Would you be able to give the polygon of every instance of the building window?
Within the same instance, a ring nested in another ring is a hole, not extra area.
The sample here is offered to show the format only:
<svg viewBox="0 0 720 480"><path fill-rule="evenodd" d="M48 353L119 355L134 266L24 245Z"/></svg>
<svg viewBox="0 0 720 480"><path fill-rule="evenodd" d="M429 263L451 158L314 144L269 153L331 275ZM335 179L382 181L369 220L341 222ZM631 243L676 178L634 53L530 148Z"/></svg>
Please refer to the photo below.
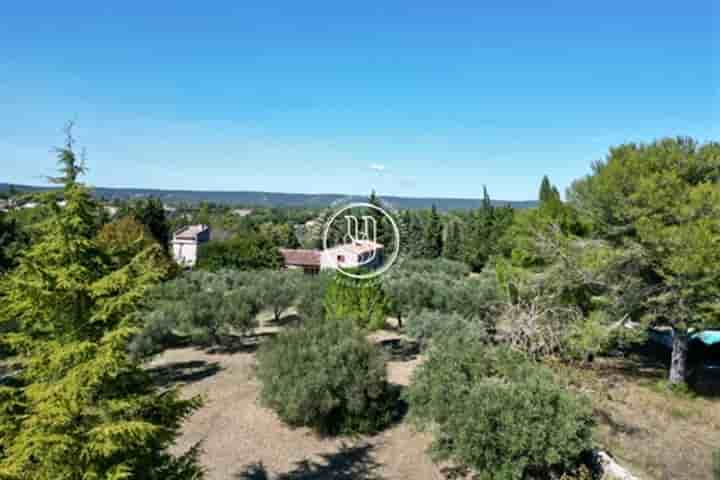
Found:
<svg viewBox="0 0 720 480"><path fill-rule="evenodd" d="M338 255L337 258L337 262L342 263L346 262L345 261L345 259L344 255Z"/></svg>

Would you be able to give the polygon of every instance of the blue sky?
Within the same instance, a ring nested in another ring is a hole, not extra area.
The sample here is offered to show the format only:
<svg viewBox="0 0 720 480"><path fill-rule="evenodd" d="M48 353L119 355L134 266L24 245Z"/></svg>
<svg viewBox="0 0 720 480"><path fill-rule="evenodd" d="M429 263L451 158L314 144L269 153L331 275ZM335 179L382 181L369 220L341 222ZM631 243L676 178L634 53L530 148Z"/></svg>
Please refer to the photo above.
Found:
<svg viewBox="0 0 720 480"><path fill-rule="evenodd" d="M589 171L590 162L603 157L609 146L626 141L647 141L666 135L691 135L702 141L720 140L718 10L710 0L666 1L626 0L587 1L415 2L265 2L238 1L174 2L7 2L0 17L0 182L42 184L55 165L49 148L62 142L61 126L74 119L79 143L88 149L89 183L102 186L363 194L375 187L382 195L478 197L486 183L493 198L515 200L534 198L543 173L562 189Z"/></svg>

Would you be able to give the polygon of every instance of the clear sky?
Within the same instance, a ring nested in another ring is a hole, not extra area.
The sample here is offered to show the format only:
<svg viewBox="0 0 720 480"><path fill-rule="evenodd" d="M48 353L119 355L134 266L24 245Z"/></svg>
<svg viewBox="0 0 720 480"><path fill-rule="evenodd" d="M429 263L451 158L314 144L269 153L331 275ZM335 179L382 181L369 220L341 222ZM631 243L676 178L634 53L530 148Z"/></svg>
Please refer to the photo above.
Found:
<svg viewBox="0 0 720 480"><path fill-rule="evenodd" d="M494 199L534 199L543 173L562 189L589 171L590 161L603 157L609 146L625 141L647 141L666 135L690 135L701 141L720 140L720 72L719 9L711 0L495 1L231 1L92 1L63 2L5 1L0 14L0 182L42 184L55 165L49 148L62 142L61 127L66 120L74 119L79 143L87 148L89 183L100 186L363 194L376 187L381 195L479 197L485 183Z"/></svg>

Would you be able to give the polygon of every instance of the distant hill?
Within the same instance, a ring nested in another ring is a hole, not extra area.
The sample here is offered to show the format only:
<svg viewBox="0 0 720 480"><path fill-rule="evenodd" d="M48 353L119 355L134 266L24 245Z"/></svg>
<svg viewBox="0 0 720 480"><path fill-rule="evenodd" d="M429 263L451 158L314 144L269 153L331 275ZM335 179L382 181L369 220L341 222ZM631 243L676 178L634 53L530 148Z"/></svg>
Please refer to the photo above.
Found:
<svg viewBox="0 0 720 480"><path fill-rule="evenodd" d="M147 197L158 197L166 204L181 203L197 203L203 201L229 205L280 207L326 207L336 202L351 201L366 201L368 197L337 194L313 194L237 191L199 191L95 187L94 191L96 196L107 200L116 199L131 199ZM420 198L389 196L382 196L383 200L396 208L405 209L429 208L434 204L439 210L466 209L480 207L481 199L455 198ZM515 208L529 208L537 205L537 201L511 201L493 200L494 205L509 205ZM28 193L51 190L55 187L30 186L13 184L12 186L19 191ZM0 192L7 192L10 188L10 184L0 182Z"/></svg>

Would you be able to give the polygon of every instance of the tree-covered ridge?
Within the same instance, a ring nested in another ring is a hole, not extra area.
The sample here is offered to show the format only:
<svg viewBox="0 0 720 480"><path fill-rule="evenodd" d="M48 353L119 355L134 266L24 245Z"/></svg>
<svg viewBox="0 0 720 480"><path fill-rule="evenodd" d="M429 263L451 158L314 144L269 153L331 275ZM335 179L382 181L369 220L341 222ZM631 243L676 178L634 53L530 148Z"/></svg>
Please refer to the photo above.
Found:
<svg viewBox="0 0 720 480"><path fill-rule="evenodd" d="M324 208L342 202L364 202L368 198L358 195L332 194L313 194L237 191L236 192L144 189L94 187L93 192L98 198L109 200L130 200L140 197L157 198L168 204L177 204L181 203L198 204L205 202L226 205L241 205L255 207L291 207ZM479 199L459 198L421 198L390 196L383 196L384 200L398 209L420 209L429 208L434 204L439 210L472 209L477 207ZM0 183L0 193L9 192L12 186L19 192L35 192L47 190L47 187ZM494 204L500 206L506 205L516 208L531 208L537 204L533 201L515 201L495 200Z"/></svg>

